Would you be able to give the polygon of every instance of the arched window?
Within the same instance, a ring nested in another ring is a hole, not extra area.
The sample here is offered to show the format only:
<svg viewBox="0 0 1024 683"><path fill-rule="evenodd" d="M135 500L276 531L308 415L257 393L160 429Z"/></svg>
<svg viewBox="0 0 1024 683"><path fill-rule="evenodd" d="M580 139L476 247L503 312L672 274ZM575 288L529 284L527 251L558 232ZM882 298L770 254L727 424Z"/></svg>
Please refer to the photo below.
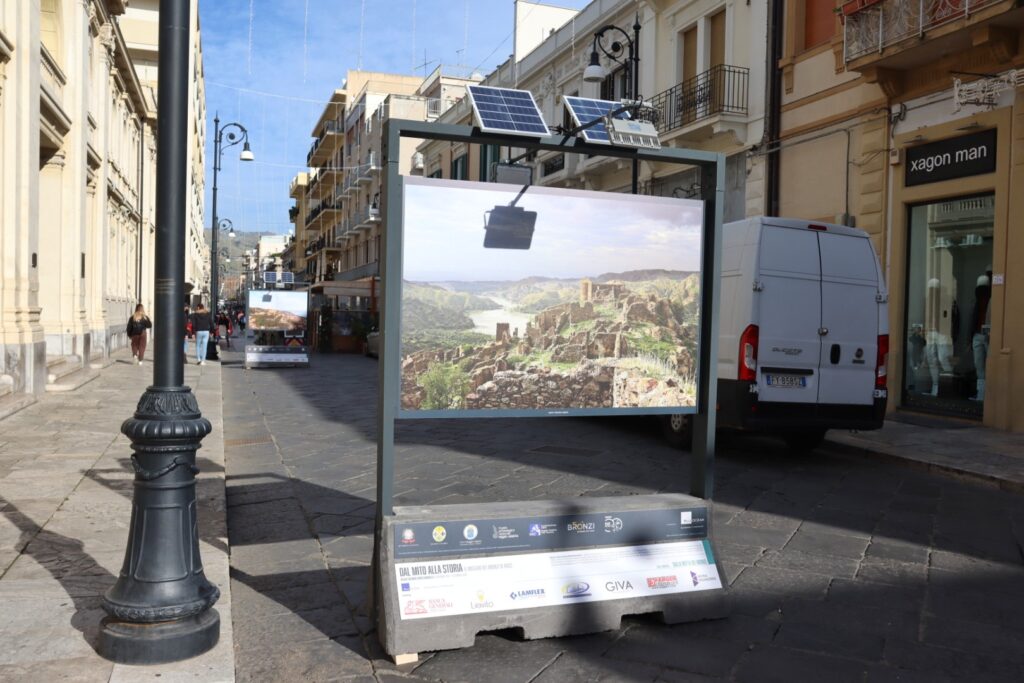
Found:
<svg viewBox="0 0 1024 683"><path fill-rule="evenodd" d="M62 62L62 44L63 38L62 31L61 0L40 0L40 33L41 43L58 63Z"/></svg>

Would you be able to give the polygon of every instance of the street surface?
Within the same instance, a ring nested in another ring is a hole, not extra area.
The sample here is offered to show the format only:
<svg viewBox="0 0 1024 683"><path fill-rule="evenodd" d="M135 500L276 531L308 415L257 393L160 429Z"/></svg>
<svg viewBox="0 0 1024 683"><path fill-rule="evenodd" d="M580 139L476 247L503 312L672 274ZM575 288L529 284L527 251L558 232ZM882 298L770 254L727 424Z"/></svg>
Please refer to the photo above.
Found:
<svg viewBox="0 0 1024 683"><path fill-rule="evenodd" d="M369 620L366 605L374 512L377 361L357 356L313 356L311 369L243 370L239 353L224 353L222 384L236 674L240 681L292 680L562 682L573 681L864 681L1024 681L1024 496L888 463L848 456L828 447L808 456L793 455L775 440L734 436L721 440L716 472L714 531L718 554L731 584L733 615L726 620L667 626L650 617L626 618L617 632L523 642L513 633L480 634L473 649L422 654L418 663L397 668L385 658ZM665 445L651 420L557 419L406 421L397 425L396 504L436 504L688 491L688 455Z"/></svg>

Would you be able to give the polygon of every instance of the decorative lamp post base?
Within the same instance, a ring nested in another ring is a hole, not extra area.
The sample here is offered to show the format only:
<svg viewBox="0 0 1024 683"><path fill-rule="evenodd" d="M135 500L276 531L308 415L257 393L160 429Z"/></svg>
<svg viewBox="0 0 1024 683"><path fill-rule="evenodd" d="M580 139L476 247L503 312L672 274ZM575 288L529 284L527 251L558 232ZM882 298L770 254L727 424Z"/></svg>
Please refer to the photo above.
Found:
<svg viewBox="0 0 1024 683"><path fill-rule="evenodd" d="M201 416L196 400L189 387L149 387L141 398L134 416L123 423L122 432L132 440L131 462L135 475L130 527L125 559L117 582L107 591L102 606L109 615L102 623L98 652L112 661L135 664L151 664L190 658L212 648L218 642L220 617L212 608L221 592L206 579L200 556L196 486L196 453L201 441L211 430L211 423Z"/></svg>
<svg viewBox="0 0 1024 683"><path fill-rule="evenodd" d="M103 656L115 662L126 664L158 664L182 660L202 654L213 648L219 640L220 617L218 612L212 608L182 620L147 624L126 622L107 617L102 621L99 639L99 649Z"/></svg>

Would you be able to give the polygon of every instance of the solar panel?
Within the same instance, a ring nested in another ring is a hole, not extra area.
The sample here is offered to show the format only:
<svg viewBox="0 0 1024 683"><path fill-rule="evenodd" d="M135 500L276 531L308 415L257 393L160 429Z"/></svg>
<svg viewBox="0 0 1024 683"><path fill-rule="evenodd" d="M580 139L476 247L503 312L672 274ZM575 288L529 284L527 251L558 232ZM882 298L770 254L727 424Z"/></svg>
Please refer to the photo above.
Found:
<svg viewBox="0 0 1024 683"><path fill-rule="evenodd" d="M596 119L601 119L610 112L621 108L621 103L613 101L584 98L573 96L564 96L562 100L572 116L575 126L584 125ZM587 142L610 143L609 136L604 123L602 122L580 132ZM629 112L624 111L615 115L615 119L630 119Z"/></svg>
<svg viewBox="0 0 1024 683"><path fill-rule="evenodd" d="M550 132L538 108L531 92L527 91L474 85L469 85L468 89L476 121L482 132L495 132L537 137L548 136Z"/></svg>
<svg viewBox="0 0 1024 683"><path fill-rule="evenodd" d="M264 282L268 284L272 284L277 282L277 271L264 271Z"/></svg>
<svg viewBox="0 0 1024 683"><path fill-rule="evenodd" d="M289 271L283 271L281 274L281 282L284 284L294 284L294 273Z"/></svg>

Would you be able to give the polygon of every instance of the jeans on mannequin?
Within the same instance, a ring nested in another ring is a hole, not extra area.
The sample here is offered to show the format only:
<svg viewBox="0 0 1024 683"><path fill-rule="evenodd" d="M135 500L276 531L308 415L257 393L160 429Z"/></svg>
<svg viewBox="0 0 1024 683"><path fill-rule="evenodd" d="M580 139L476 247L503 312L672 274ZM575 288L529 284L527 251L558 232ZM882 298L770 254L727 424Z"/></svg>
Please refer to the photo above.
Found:
<svg viewBox="0 0 1024 683"><path fill-rule="evenodd" d="M984 400L986 374L985 369L988 354L989 340L989 334L982 332L978 332L973 335L972 342L972 347L974 364L977 377L976 384L976 393L972 400L980 401Z"/></svg>

